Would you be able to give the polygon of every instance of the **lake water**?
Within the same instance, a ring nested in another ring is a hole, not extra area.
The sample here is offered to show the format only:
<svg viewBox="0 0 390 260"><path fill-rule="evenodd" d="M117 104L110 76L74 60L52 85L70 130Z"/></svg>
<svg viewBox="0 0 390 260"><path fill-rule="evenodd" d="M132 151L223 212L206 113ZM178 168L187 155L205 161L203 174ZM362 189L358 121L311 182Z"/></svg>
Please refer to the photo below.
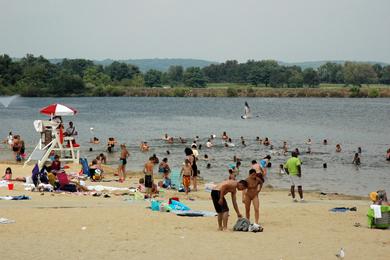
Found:
<svg viewBox="0 0 390 260"><path fill-rule="evenodd" d="M311 146L312 154L302 154L304 183L305 189L361 195L380 188L387 189L390 193L390 163L385 160L385 154L390 145L390 99L356 99L286 98L191 98L147 97L63 98L25 98L17 97L7 109L0 105L0 136L5 138L10 130L21 135L27 145L27 153L32 151L40 137L33 128L33 120L46 118L39 114L39 109L51 103L60 102L75 108L80 112L76 117L64 117L65 125L70 119L74 122L79 134L77 140L82 146L82 155L90 159L104 151L107 138L114 135L119 142L128 144L131 155L127 168L134 170L141 170L144 163L151 154L156 153L159 158L168 157L171 168L180 168L184 157L184 144L176 144L170 145L161 140L165 132L174 137L180 136L187 139L189 146L196 135L200 137L199 143L204 144L199 157L209 154L211 169L205 169L208 162L200 160L198 164L203 178L207 180L218 181L227 178L227 168L235 154L242 159L241 177L246 176L252 159L259 159L271 153L273 166L268 172L268 183L276 187L285 188L289 187L288 177L278 175L278 165L289 157L276 154L282 146L283 141L287 141L290 148L297 148L301 151L308 150L304 140L311 138L313 142ZM245 101L249 101L253 114L260 116L247 120L240 119ZM230 148L223 147L220 137L223 131L227 132L237 146ZM255 140L256 136L270 138L275 148L272 152L268 147L259 145ZM362 165L358 168L351 164L353 156L358 147L362 147L361 161ZM0 149L0 160L13 160L12 155L6 146L2 145ZM211 133L217 135L216 147L208 150L204 145ZM143 139L151 145L151 151L146 154L139 151L139 144ZM88 143L92 136L91 127L95 128L94 133L102 142L98 145L92 145ZM117 165L119 155L115 153L108 156L111 165ZM340 154L335 152L336 143L341 143L343 150ZM245 138L247 147L240 145L240 136ZM329 144L325 147L321 141L326 138ZM325 161L328 165L327 169L321 168ZM171 152L170 156L165 155L167 150ZM87 150L93 146L93 153Z"/></svg>

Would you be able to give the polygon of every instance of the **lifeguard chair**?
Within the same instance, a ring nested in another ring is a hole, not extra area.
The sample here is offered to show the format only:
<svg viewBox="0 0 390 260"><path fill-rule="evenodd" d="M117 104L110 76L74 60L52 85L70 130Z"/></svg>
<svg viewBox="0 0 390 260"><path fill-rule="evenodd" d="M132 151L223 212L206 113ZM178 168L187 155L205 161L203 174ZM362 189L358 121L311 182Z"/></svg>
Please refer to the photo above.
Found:
<svg viewBox="0 0 390 260"><path fill-rule="evenodd" d="M60 160L79 164L80 154L79 146L75 144L73 136L64 136L63 129L60 121L55 120L55 117L75 115L78 111L60 104L54 104L44 108L40 112L43 114L50 115L50 120L34 120L34 129L40 134L40 139L34 150L26 161L24 165L27 165L31 161L37 161L40 170L46 162L48 162L53 151L60 153Z"/></svg>

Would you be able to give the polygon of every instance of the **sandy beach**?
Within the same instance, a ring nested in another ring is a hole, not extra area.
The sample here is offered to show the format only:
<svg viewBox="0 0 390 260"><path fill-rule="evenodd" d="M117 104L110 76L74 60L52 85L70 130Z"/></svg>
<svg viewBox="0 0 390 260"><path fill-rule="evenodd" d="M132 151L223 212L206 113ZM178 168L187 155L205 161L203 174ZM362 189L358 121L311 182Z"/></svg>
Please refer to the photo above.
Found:
<svg viewBox="0 0 390 260"><path fill-rule="evenodd" d="M388 259L390 252L390 235L389 230L368 229L366 215L369 201L363 198L339 195L321 195L317 193L306 193L306 203L292 203L287 191L265 189L260 193L261 209L260 221L264 228L264 233L232 232L232 227L237 218L233 211L229 223L230 230L226 232L217 231L216 217L204 217L194 218L177 216L171 213L153 212L146 207L151 206L149 201L128 201L126 196L111 194L111 198L96 197L80 194L25 192L22 183L15 183L15 190L9 191L4 187L0 189L0 196L24 194L33 197L29 201L0 201L0 217L16 220L13 224L0 224L0 233L3 259L57 259L61 258L76 259L169 259L220 259L223 255L225 259L251 258L255 255L255 259L336 259L335 255L341 247L345 248L346 259ZM193 201L185 200L183 195L179 194L181 201L195 210L214 210L208 192L200 191L191 194ZM14 176L29 176L32 167L23 168L19 165L12 165ZM115 182L98 183L106 186L125 187L134 186L138 179L134 177L122 184ZM357 206L357 212L335 213L329 212L330 208L343 206L348 207ZM168 191L162 195L166 198L179 195L174 191ZM0 164L0 172L3 172L7 164ZM243 204L239 203L240 211L244 210ZM107 173L106 179L114 178ZM362 226L356 227L356 222Z"/></svg>

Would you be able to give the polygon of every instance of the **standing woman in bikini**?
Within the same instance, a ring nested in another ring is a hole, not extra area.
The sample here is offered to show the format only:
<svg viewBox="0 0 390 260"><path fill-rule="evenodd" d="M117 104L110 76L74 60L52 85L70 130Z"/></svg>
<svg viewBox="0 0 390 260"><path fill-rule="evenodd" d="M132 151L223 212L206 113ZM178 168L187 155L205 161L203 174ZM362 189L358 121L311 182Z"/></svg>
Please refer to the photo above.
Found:
<svg viewBox="0 0 390 260"><path fill-rule="evenodd" d="M185 148L186 159L188 159L192 168L193 174L192 173L193 179L192 177L193 183L193 191L197 191L197 180L198 170L196 162L196 157L195 157L191 148L187 147L188 148Z"/></svg>

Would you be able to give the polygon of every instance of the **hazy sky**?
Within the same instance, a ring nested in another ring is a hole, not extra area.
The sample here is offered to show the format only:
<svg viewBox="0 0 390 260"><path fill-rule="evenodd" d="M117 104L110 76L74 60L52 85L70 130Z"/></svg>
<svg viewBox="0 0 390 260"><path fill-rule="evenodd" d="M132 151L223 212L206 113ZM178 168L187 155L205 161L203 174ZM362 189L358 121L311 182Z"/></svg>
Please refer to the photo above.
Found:
<svg viewBox="0 0 390 260"><path fill-rule="evenodd" d="M28 53L53 58L58 57L99 59L110 58L116 59L139 58L196 58L220 61L235 59L242 61L249 59L274 59L290 62L316 60L353 60L390 62L390 0L136 0L0 0L0 53L6 53L14 57L20 57Z"/></svg>

